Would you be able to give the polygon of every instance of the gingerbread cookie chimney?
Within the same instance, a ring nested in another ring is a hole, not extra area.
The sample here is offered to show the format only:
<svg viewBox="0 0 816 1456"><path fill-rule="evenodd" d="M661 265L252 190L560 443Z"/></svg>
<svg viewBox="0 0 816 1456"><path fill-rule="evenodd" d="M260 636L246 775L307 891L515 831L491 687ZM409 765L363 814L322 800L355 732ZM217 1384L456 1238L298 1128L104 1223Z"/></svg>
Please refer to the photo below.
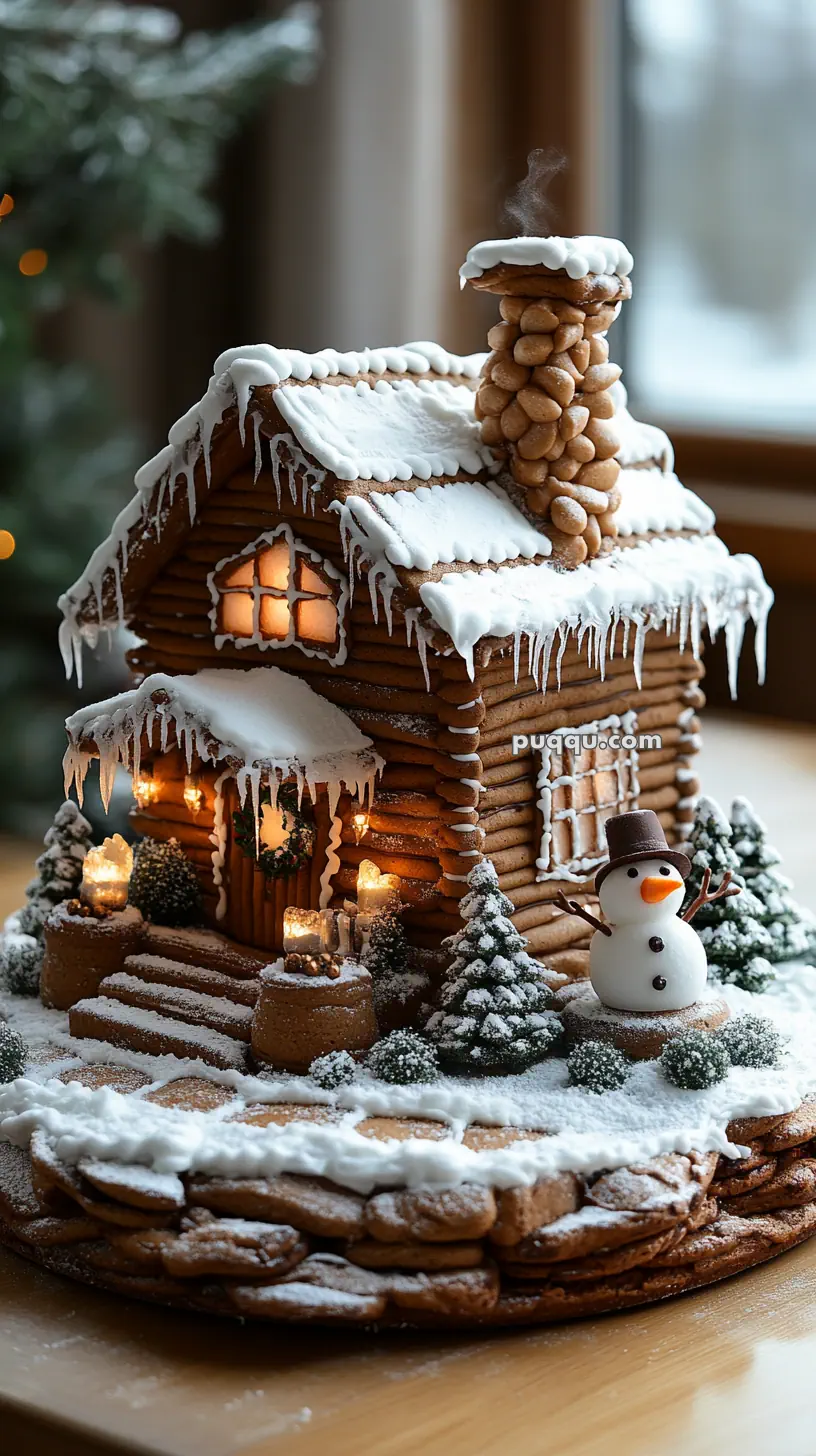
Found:
<svg viewBox="0 0 816 1456"><path fill-rule="evenodd" d="M609 362L606 332L618 314L621 302L631 296L632 254L618 241L597 237L520 237L480 243L471 248L459 273L463 283L500 295L501 320L487 333L491 352L484 365L475 407L485 443L506 458L514 481L525 490L529 509L546 522L556 562L574 567L607 548L617 534L615 514L619 504L615 403L609 388L620 378L621 368Z"/></svg>

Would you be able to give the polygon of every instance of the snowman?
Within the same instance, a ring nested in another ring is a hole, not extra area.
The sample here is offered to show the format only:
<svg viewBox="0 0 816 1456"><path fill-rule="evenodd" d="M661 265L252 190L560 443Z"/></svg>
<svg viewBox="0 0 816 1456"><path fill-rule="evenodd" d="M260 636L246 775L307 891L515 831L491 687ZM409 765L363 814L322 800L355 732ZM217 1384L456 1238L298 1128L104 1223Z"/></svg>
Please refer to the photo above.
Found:
<svg viewBox="0 0 816 1456"><path fill-rule="evenodd" d="M687 855L669 848L657 815L648 809L610 817L605 826L611 860L597 872L595 883L605 921L601 921L560 892L558 902L562 908L584 919L595 928L590 947L590 980L599 999L610 1008L641 1013L677 1011L696 1004L703 995L708 975L705 948L689 922L703 905L721 897L740 893L727 872L717 890L709 894L710 870L705 873L700 893L681 918L679 914L691 865Z"/></svg>

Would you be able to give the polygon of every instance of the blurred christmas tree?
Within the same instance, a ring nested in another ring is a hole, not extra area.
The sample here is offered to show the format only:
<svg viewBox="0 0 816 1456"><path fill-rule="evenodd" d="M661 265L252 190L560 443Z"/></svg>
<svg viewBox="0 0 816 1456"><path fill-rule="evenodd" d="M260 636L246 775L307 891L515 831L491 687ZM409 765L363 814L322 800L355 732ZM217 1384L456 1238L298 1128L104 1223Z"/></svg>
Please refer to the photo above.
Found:
<svg viewBox="0 0 816 1456"><path fill-rule="evenodd" d="M82 292L125 305L136 297L121 251L126 239L154 245L169 235L204 242L217 232L219 215L207 195L224 142L276 82L305 82L314 70L318 49L314 6L301 0L275 21L182 36L179 18L168 10L111 4L64 4L57 0L0 0L0 528L14 536L17 550L0 564L0 740L0 827L36 832L50 819L60 795L59 764L63 748L62 717L77 702L70 687L62 682L56 642L56 597L79 573L130 489L130 477L139 460L135 434L119 428L103 383L82 367L50 363L45 340L48 318ZM85 685L86 702L104 688L104 666Z"/></svg>

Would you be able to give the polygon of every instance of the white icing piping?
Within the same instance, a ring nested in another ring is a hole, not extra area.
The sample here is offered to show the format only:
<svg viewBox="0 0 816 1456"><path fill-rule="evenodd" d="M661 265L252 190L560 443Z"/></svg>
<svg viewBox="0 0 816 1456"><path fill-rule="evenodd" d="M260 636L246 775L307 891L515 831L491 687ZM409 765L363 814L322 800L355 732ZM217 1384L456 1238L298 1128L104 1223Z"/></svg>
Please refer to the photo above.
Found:
<svg viewBox="0 0 816 1456"><path fill-rule="evenodd" d="M332 881L335 874L339 871L341 862L338 853L342 838L342 821L339 816L332 815L328 842L326 850L326 863L319 882L320 893L319 898L319 908L324 909L329 906L333 891Z"/></svg>
<svg viewBox="0 0 816 1456"><path fill-rule="evenodd" d="M227 843L227 829L224 812L223 786L232 775L232 771L227 769L216 779L214 787L215 798L214 805L214 826L210 837L215 846L211 857L213 869L213 882L218 891L218 897L215 915L218 922L224 919L227 908L227 897L223 879L223 872Z"/></svg>

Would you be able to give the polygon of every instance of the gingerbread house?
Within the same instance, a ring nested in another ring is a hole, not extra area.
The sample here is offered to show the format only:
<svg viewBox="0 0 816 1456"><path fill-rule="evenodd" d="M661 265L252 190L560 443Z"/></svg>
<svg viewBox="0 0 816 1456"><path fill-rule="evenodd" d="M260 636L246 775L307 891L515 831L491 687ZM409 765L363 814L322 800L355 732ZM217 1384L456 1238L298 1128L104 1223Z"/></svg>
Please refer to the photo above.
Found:
<svg viewBox="0 0 816 1456"><path fill-rule="evenodd" d="M99 756L105 796L118 764L134 776L134 829L155 838L177 837L198 870L208 923L244 946L278 952L287 908L327 909L357 897L361 864L397 877L409 938L430 954L457 928L466 877L480 856L492 859L532 952L568 973L584 969L587 927L554 904L559 889L592 904L592 877L603 857L606 815L637 806L656 810L671 842L684 837L695 797L702 631L726 633L732 684L745 622L754 620L759 672L770 593L753 558L730 555L715 533L712 511L677 479L666 434L631 417L605 334L629 292L630 257L622 245L601 239L518 239L471 250L462 277L502 295L490 356L458 357L431 343L311 355L261 344L222 353L203 398L170 430L167 446L136 474L136 493L61 604L65 668L81 670L82 647L125 625L140 641L127 655L137 686L71 717L65 777L80 789L91 758ZM293 822L309 824L297 855L286 858Z"/></svg>

